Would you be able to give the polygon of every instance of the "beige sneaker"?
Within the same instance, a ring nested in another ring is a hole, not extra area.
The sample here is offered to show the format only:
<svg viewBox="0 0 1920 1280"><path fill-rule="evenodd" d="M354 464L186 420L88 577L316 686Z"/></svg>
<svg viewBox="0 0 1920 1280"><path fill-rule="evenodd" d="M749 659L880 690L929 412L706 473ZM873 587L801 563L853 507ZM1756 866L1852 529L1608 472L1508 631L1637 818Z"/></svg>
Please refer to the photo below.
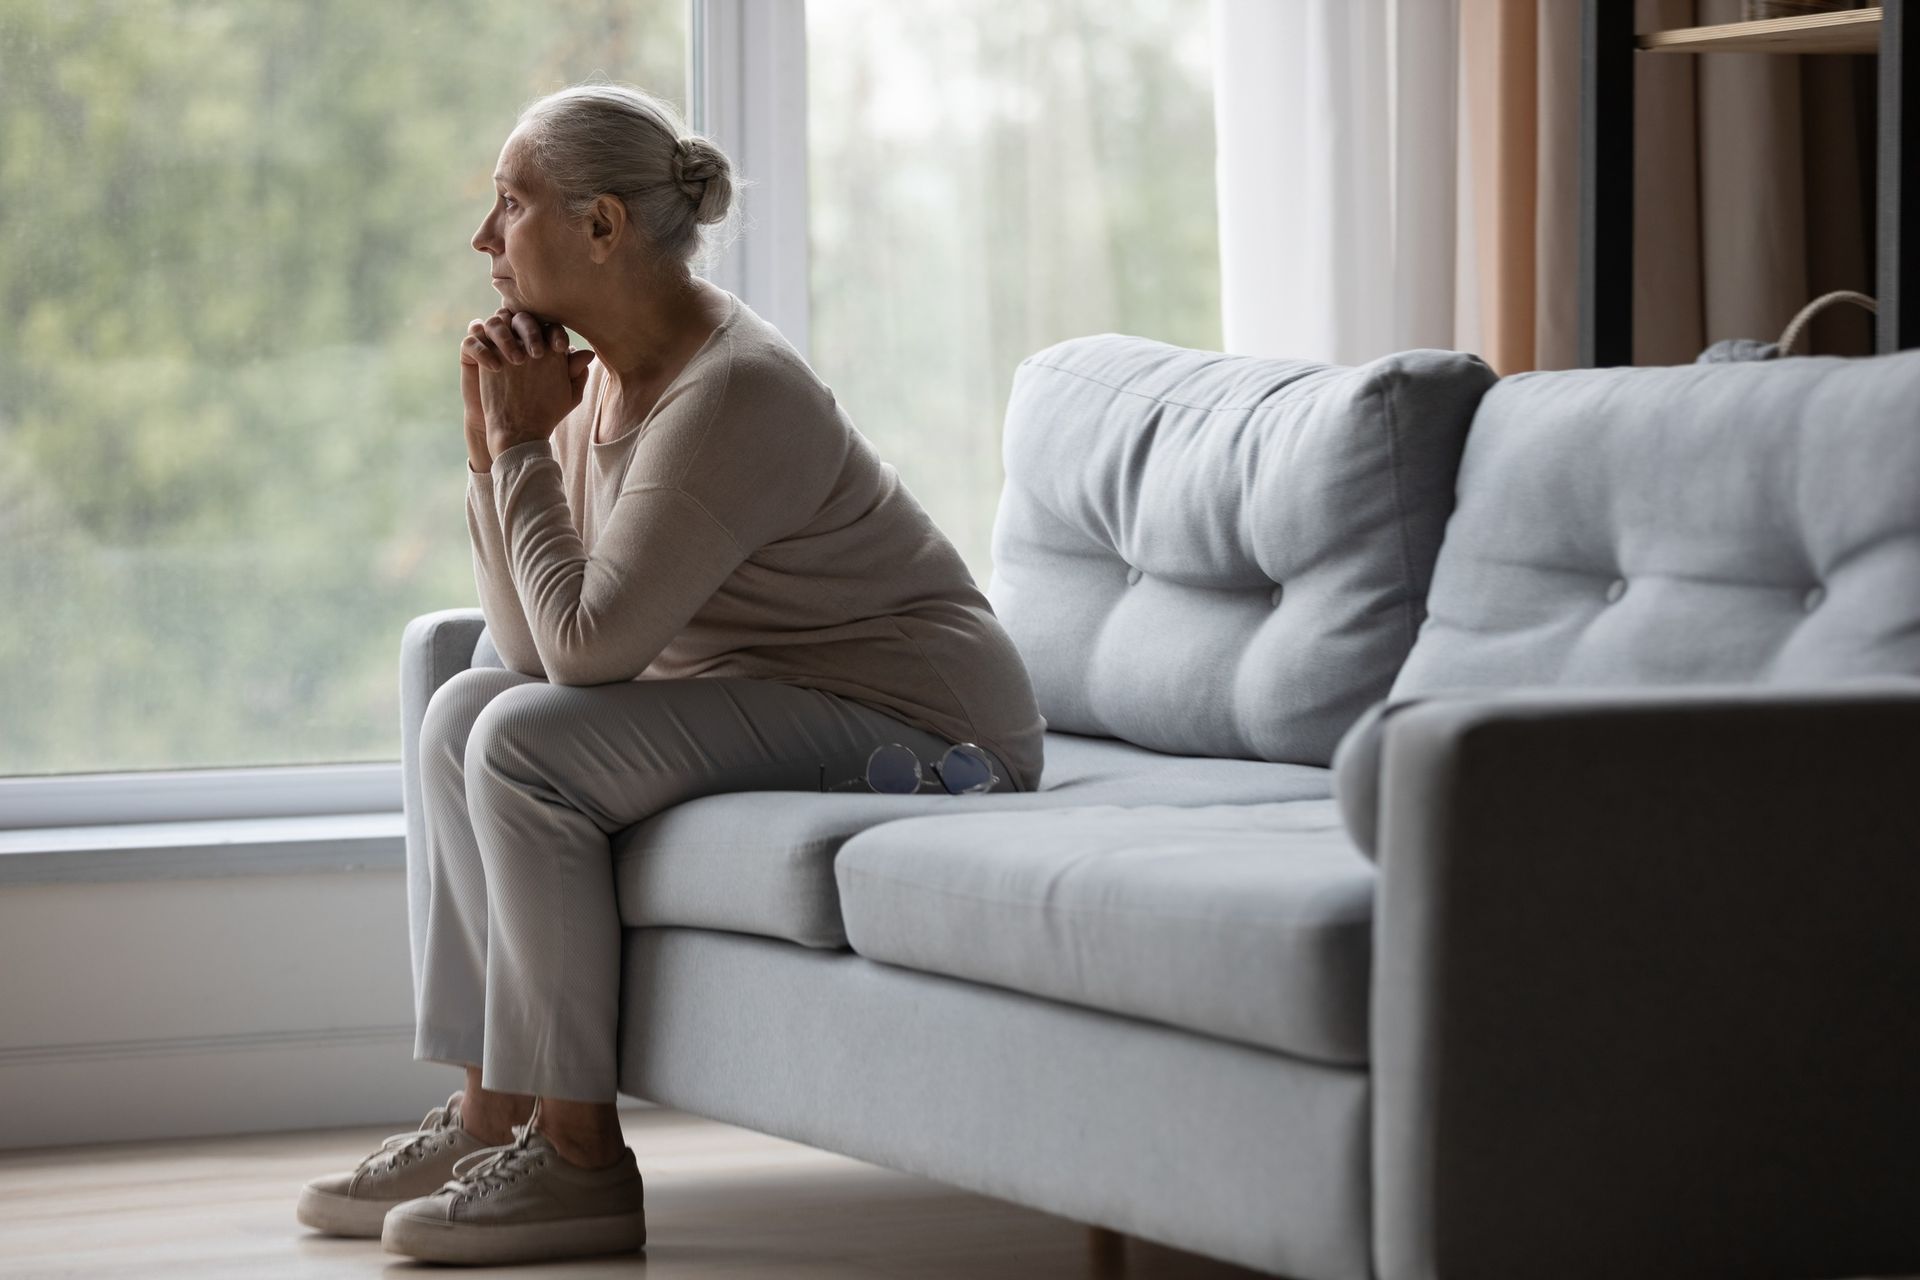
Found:
<svg viewBox="0 0 1920 1280"><path fill-rule="evenodd" d="M444 1106L429 1111L418 1130L392 1135L352 1171L326 1175L305 1184L295 1211L300 1223L328 1234L373 1238L380 1237L385 1216L392 1207L443 1185L459 1158L488 1148L488 1144L461 1127L459 1111L460 1092L454 1093Z"/></svg>
<svg viewBox="0 0 1920 1280"><path fill-rule="evenodd" d="M516 1263L638 1251L645 1245L644 1187L631 1147L624 1150L620 1160L606 1169L587 1169L568 1162L530 1122L515 1127L516 1141L465 1157L454 1166L452 1178L438 1192L402 1203L387 1214L381 1236L383 1250L425 1261L478 1264Z"/></svg>

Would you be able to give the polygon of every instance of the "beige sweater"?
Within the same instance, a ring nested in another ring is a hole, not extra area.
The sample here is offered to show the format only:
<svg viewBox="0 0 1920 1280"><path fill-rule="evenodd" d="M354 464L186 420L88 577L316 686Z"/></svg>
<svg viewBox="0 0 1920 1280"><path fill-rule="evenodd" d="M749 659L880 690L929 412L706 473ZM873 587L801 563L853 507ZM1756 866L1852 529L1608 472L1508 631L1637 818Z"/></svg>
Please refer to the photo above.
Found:
<svg viewBox="0 0 1920 1280"><path fill-rule="evenodd" d="M492 641L509 669L565 685L588 685L647 678L746 677L816 688L854 700L955 742L974 741L999 755L1023 791L1041 781L1044 725L1024 662L956 550L783 334L731 293L731 311L637 427L606 443L594 442L592 416L605 376L596 361L579 404L546 440L502 450L488 474L469 471L467 511L477 586Z"/></svg>

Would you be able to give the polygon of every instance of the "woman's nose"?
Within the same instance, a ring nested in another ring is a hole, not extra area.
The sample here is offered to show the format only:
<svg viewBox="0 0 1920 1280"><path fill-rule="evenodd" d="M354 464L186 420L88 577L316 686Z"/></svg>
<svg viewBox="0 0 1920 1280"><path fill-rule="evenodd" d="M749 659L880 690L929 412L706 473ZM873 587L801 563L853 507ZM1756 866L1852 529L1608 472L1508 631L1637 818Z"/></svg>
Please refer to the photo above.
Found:
<svg viewBox="0 0 1920 1280"><path fill-rule="evenodd" d="M484 253L491 253L490 246L493 242L491 230L492 218L490 214L482 223L474 235L471 242L473 248L477 251Z"/></svg>

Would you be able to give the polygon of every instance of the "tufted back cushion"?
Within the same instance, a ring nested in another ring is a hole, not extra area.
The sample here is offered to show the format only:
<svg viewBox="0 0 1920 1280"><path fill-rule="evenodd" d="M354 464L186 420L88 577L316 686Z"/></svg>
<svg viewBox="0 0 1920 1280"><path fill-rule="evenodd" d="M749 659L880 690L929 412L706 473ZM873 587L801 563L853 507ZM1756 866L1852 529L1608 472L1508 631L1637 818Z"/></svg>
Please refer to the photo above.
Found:
<svg viewBox="0 0 1920 1280"><path fill-rule="evenodd" d="M1791 358L1772 362L1521 374L1503 380L1483 400L1460 467L1458 500L1436 568L1426 624L1392 691L1396 697L1450 688L1715 682L1810 683L1878 675L1920 675L1920 351L1873 358Z"/></svg>
<svg viewBox="0 0 1920 1280"><path fill-rule="evenodd" d="M1495 375L1476 356L1414 350L1353 368L1185 349L1144 338L1108 334L1068 340L1033 354L1016 369L1003 440L1006 480L994 528L990 602L1021 651L1049 730L1116 738L1166 752L1325 765L1343 730L1388 687L1415 636L1468 422Z"/></svg>

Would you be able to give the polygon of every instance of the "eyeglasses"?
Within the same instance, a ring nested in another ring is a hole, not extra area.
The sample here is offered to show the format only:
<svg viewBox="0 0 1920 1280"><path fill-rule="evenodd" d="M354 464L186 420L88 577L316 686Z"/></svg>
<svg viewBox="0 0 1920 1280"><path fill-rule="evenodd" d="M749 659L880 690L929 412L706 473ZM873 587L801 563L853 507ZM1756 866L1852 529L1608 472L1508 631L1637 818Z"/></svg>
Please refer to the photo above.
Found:
<svg viewBox="0 0 1920 1280"><path fill-rule="evenodd" d="M873 792L889 794L915 794L930 786L938 786L950 794L986 793L1001 779L984 750L972 743L953 744L943 755L940 762L926 767L933 772L933 780L924 777L922 760L909 748L896 742L877 747L868 757L864 777L829 787L825 782L826 764L820 763L820 790L824 792L851 789L864 785Z"/></svg>

